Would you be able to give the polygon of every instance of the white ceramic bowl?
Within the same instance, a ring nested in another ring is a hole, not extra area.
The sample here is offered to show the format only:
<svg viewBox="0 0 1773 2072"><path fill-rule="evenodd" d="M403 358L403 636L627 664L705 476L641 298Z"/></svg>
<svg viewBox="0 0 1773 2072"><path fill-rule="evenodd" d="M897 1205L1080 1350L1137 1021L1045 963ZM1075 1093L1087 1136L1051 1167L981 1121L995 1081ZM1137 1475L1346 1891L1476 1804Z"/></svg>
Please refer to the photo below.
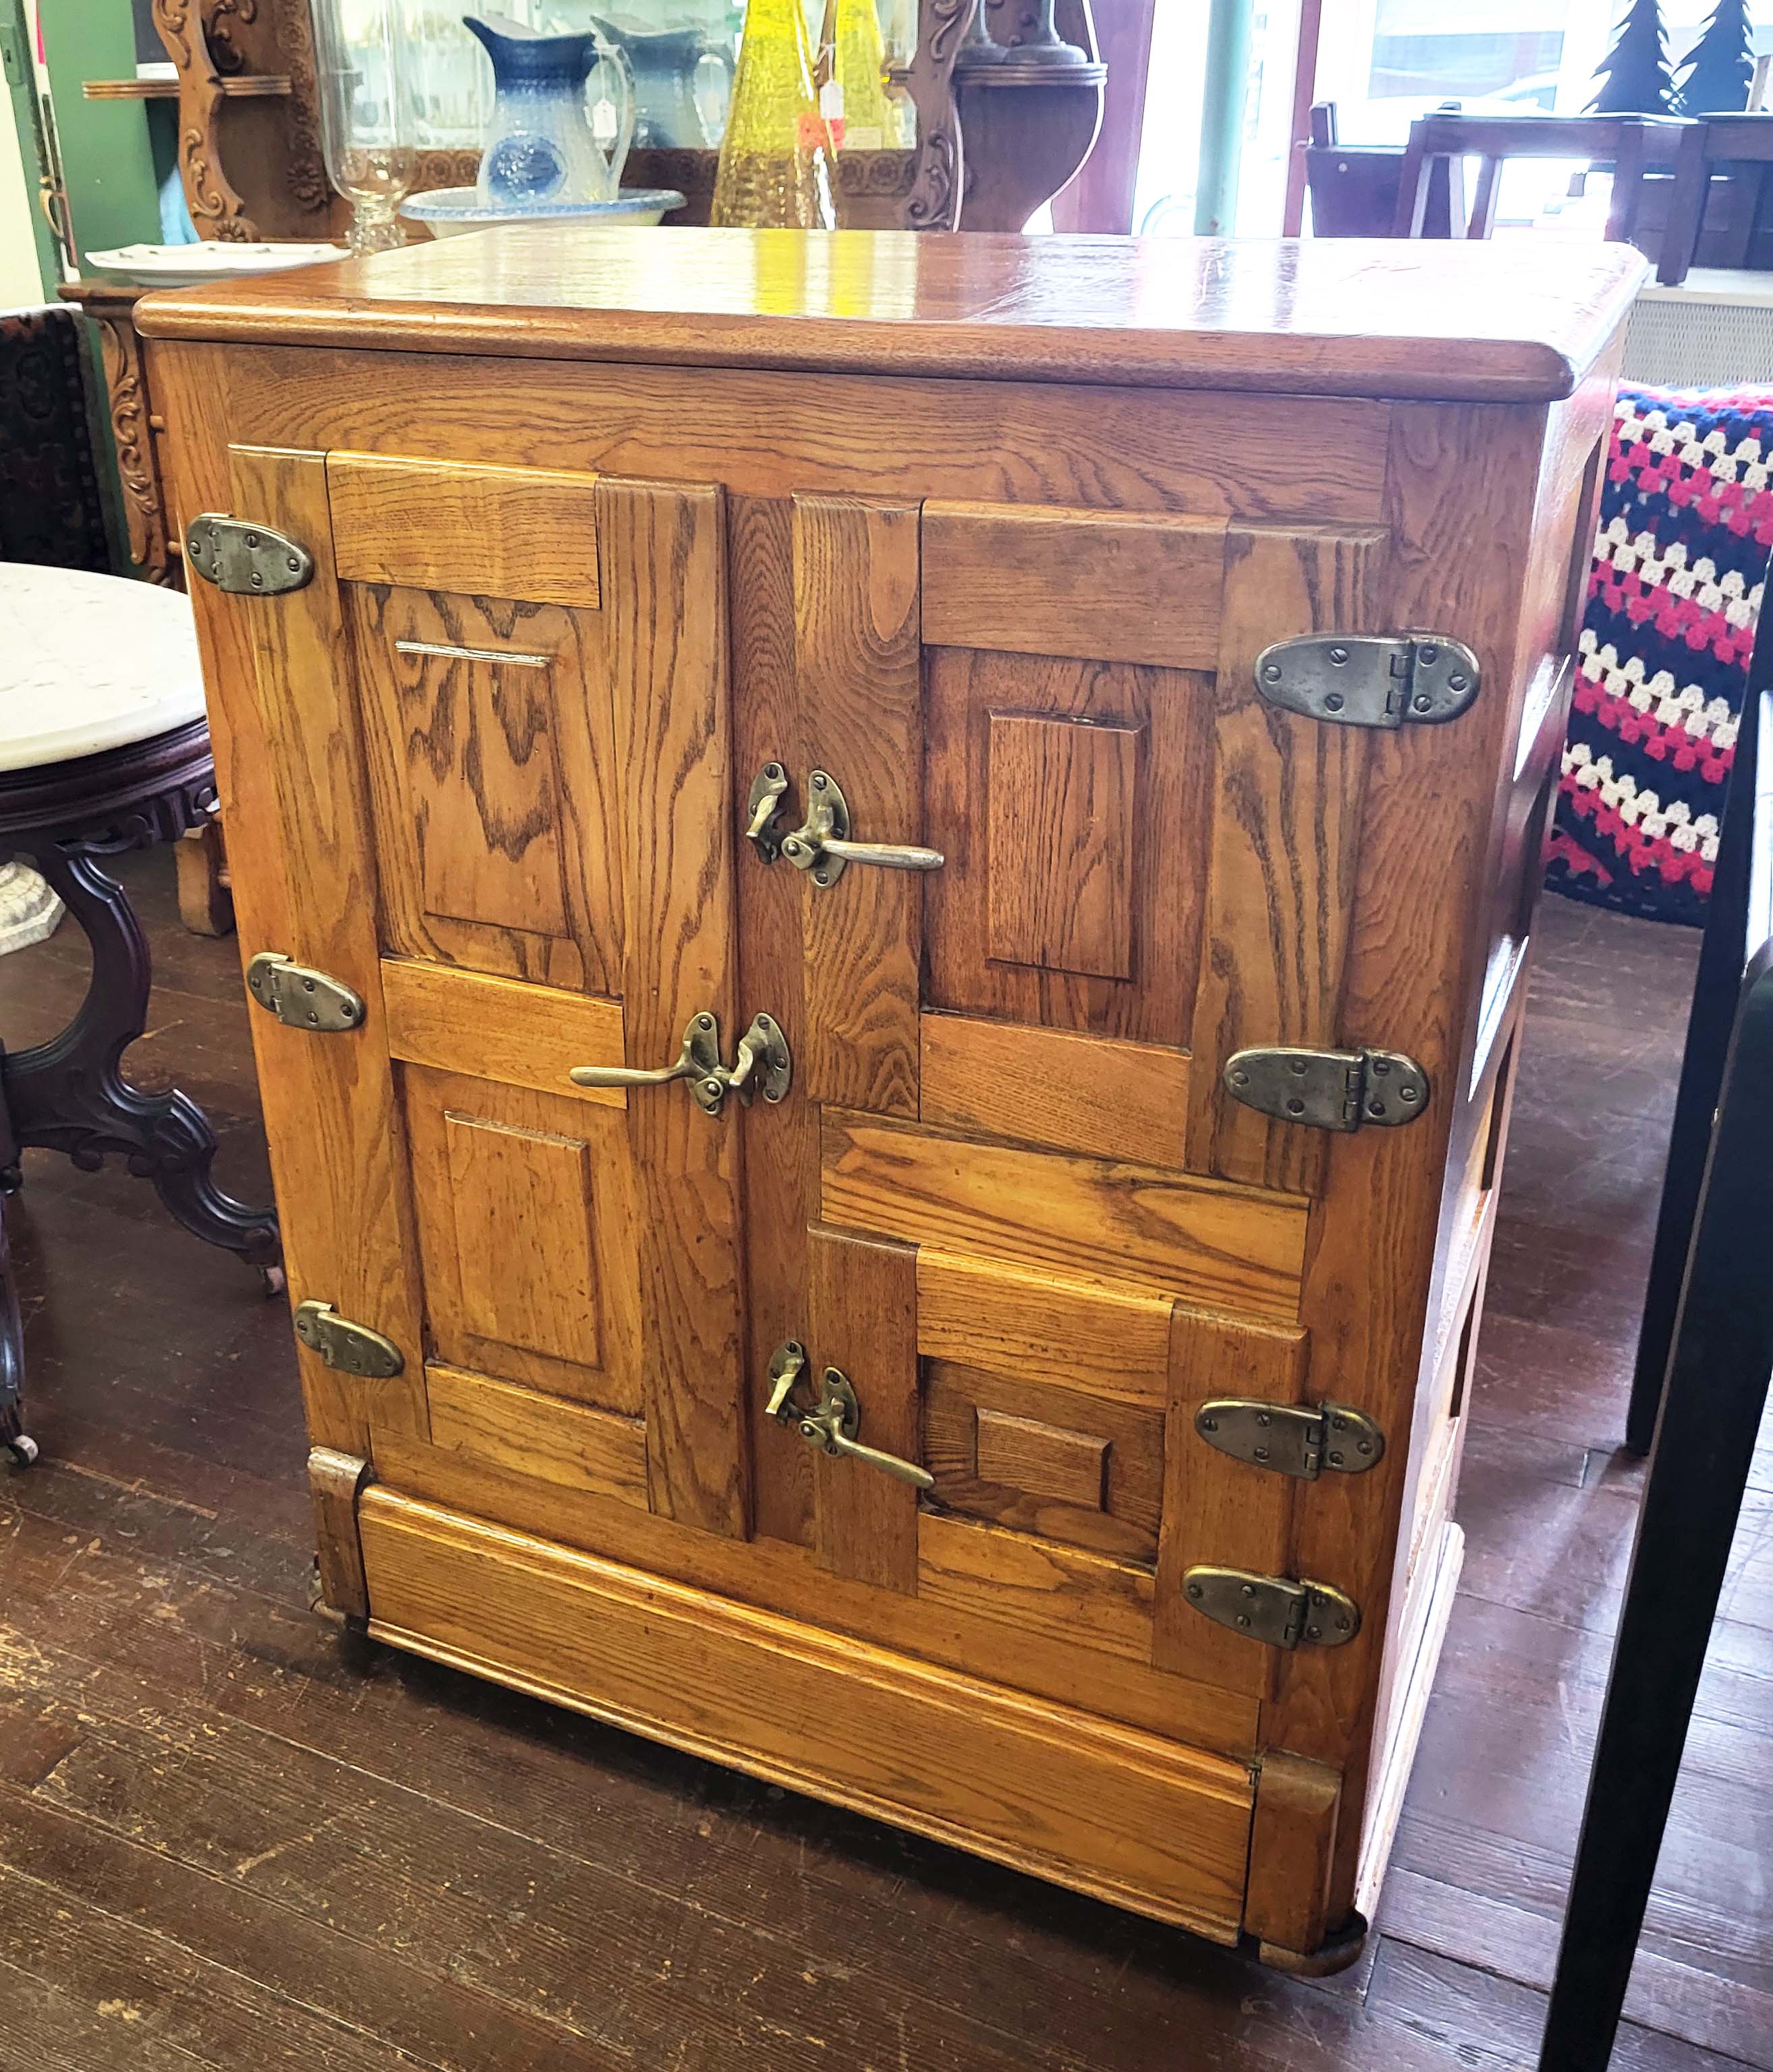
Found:
<svg viewBox="0 0 1773 2072"><path fill-rule="evenodd" d="M509 224L571 223L648 227L658 224L665 213L684 205L685 195L675 190L625 190L612 202L534 205L507 211L481 205L475 188L465 187L432 190L412 195L401 206L402 216L426 224L439 238Z"/></svg>
<svg viewBox="0 0 1773 2072"><path fill-rule="evenodd" d="M259 274L348 257L344 246L330 244L286 242L238 243L206 240L187 245L165 245L141 244L84 254L88 265L100 271L144 286L179 286L222 278Z"/></svg>

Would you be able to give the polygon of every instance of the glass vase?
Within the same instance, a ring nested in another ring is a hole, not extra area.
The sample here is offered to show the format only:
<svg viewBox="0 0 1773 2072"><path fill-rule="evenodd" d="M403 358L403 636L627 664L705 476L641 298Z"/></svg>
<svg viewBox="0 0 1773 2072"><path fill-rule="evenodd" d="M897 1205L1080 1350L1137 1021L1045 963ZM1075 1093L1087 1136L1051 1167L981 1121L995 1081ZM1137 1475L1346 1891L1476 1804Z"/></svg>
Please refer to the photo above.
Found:
<svg viewBox="0 0 1773 2072"><path fill-rule="evenodd" d="M418 107L401 0L311 0L323 149L329 179L353 210L348 246L356 257L397 248L406 241L397 214L418 176Z"/></svg>
<svg viewBox="0 0 1773 2072"><path fill-rule="evenodd" d="M889 90L886 78L887 57L877 0L833 0L832 76L840 92L843 130L837 141L840 149L874 150L899 147L903 142L901 109Z"/></svg>
<svg viewBox="0 0 1773 2072"><path fill-rule="evenodd" d="M750 0L742 37L726 129L719 159L710 221L718 226L832 228L835 227L831 139L814 85L812 50L801 0Z"/></svg>

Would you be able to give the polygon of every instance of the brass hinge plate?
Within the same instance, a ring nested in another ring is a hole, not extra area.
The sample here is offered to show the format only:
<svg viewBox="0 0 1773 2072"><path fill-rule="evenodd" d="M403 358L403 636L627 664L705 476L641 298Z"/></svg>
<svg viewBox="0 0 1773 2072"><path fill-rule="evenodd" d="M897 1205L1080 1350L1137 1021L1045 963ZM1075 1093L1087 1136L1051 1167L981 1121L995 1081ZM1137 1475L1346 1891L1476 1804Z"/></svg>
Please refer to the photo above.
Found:
<svg viewBox="0 0 1773 2072"><path fill-rule="evenodd" d="M249 992L257 1004L287 1026L321 1033L347 1032L360 1026L365 1018L365 1002L352 988L319 970L299 965L280 953L262 951L250 960L245 979Z"/></svg>
<svg viewBox="0 0 1773 2072"><path fill-rule="evenodd" d="M1233 1054L1224 1067L1223 1083L1235 1099L1276 1119L1343 1133L1365 1125L1395 1126L1410 1122L1425 1110L1430 1091L1425 1069L1404 1053L1368 1048L1346 1051L1284 1046L1249 1048Z"/></svg>
<svg viewBox="0 0 1773 2072"><path fill-rule="evenodd" d="M1393 730L1406 723L1445 723L1465 712L1477 697L1481 675L1475 653L1462 643L1434 633L1397 637L1326 633L1283 640L1262 651L1254 664L1257 687L1264 698L1278 707L1329 723Z"/></svg>
<svg viewBox="0 0 1773 2072"><path fill-rule="evenodd" d="M330 1367L367 1379L389 1379L404 1371L405 1359L398 1347L382 1334L338 1314L330 1304L311 1300L298 1304L294 1313L294 1326L298 1338Z"/></svg>
<svg viewBox="0 0 1773 2072"><path fill-rule="evenodd" d="M1188 1604L1209 1618L1262 1643L1290 1650L1302 1645L1337 1646L1351 1640L1360 1630L1361 1616L1358 1606L1343 1591L1327 1584L1205 1565L1188 1568L1183 1581Z"/></svg>
<svg viewBox="0 0 1773 2072"><path fill-rule="evenodd" d="M193 572L228 594L273 595L299 590L312 580L315 566L312 554L302 545L272 528L218 513L204 513L191 521L185 539L186 564Z"/></svg>
<svg viewBox="0 0 1773 2072"><path fill-rule="evenodd" d="M1202 1404L1195 1418L1196 1433L1214 1448L1248 1464L1302 1479L1316 1480L1325 1470L1350 1474L1363 1473L1376 1464L1385 1451L1384 1436L1377 1424L1364 1412L1345 1405L1294 1406L1256 1399L1216 1398Z"/></svg>

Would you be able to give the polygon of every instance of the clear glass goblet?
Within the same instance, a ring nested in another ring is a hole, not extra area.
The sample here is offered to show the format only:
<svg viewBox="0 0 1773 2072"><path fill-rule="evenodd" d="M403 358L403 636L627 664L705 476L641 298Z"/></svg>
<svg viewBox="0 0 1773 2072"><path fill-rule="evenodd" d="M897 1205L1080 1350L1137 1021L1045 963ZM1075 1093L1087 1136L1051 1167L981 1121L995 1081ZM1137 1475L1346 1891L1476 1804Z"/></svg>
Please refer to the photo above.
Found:
<svg viewBox="0 0 1773 2072"><path fill-rule="evenodd" d="M311 0L323 152L328 175L354 212L348 240L350 251L358 256L398 248L406 240L397 214L417 179L419 109L401 0Z"/></svg>

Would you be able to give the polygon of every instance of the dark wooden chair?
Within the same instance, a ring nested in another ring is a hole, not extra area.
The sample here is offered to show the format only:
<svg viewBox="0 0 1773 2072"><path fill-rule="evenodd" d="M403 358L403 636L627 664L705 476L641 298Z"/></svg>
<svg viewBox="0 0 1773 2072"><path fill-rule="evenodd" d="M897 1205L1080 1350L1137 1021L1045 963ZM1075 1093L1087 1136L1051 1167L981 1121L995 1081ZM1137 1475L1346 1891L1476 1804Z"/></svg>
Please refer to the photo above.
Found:
<svg viewBox="0 0 1773 2072"><path fill-rule="evenodd" d="M1305 153L1306 188L1310 198L1312 233L1319 237L1388 237L1393 234L1405 153L1402 146L1348 146L1340 142L1335 103L1318 102L1309 110L1310 142ZM1421 236L1444 238L1452 235L1453 208L1450 197L1455 189L1462 198L1458 208L1462 222L1463 161L1454 158L1437 162L1431 171Z"/></svg>
<svg viewBox="0 0 1773 2072"><path fill-rule="evenodd" d="M1717 230L1728 236L1726 249L1712 254L1710 263L1750 267L1773 265L1773 180L1763 171L1746 178L1748 168L1773 166L1773 113L1705 116L1687 125L1676 158L1672 190L1658 266L1658 280L1665 285L1678 285L1699 259L1702 232ZM1727 228L1717 220L1738 195L1736 224Z"/></svg>
<svg viewBox="0 0 1773 2072"><path fill-rule="evenodd" d="M1424 226L1434 167L1476 157L1479 166L1469 216L1462 222L1456 206L1453 235L1487 239L1493 230L1502 170L1508 159L1569 159L1612 166L1614 183L1605 236L1615 241L1634 241L1638 234L1646 173L1673 167L1685 124L1672 119L1643 117L1523 115L1520 117L1475 117L1438 111L1414 122L1404 158L1393 232L1401 237L1434 235Z"/></svg>
<svg viewBox="0 0 1773 2072"><path fill-rule="evenodd" d="M1627 1444L1650 1446L1650 1459L1549 2009L1540 2072L1604 2072L1612 2051L1773 1373L1773 764L1761 765L1760 744L1773 741L1773 627L1759 640L1730 784L1648 1297Z"/></svg>

